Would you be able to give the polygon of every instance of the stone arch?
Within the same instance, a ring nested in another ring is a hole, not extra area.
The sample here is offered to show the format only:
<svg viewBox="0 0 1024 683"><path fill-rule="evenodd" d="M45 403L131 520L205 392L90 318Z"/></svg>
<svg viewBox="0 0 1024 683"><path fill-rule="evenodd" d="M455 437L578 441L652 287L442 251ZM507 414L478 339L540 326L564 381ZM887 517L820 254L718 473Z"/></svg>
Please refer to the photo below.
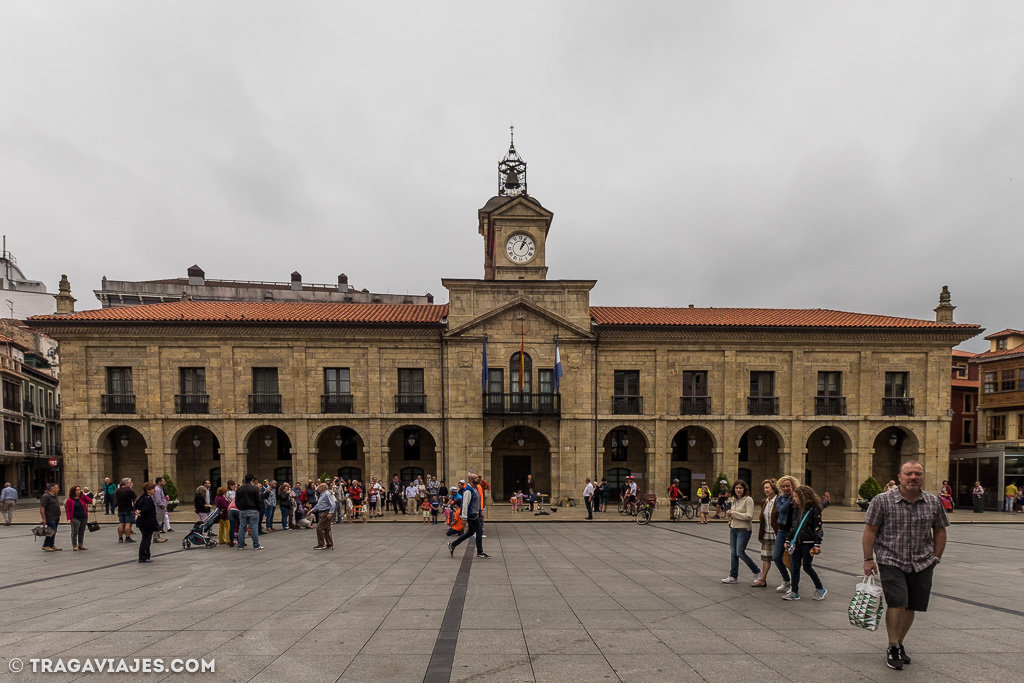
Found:
<svg viewBox="0 0 1024 683"><path fill-rule="evenodd" d="M745 480L755 492L759 490L758 484L766 478L777 478L785 474L793 474L784 471L785 461L784 437L780 431L770 425L761 423L750 427L742 433L738 442L738 470L735 474L735 478ZM735 473L726 472L730 477ZM760 437L761 444L757 444Z"/></svg>
<svg viewBox="0 0 1024 683"><path fill-rule="evenodd" d="M618 501L621 491L623 470L638 474L637 483L639 493L654 493L654 482L649 478L650 468L648 452L653 441L651 433L645 426L625 421L604 431L600 442L603 455L601 471L596 475L598 479L607 476L609 485L609 499ZM622 439L625 434L627 443L623 446Z"/></svg>
<svg viewBox="0 0 1024 683"><path fill-rule="evenodd" d="M270 422L251 427L245 434L240 452L243 456L240 461L243 466L242 476L247 473L252 474L260 480L286 478L293 475L292 468L292 449L294 443L290 434L284 429Z"/></svg>
<svg viewBox="0 0 1024 683"><path fill-rule="evenodd" d="M366 436L363 432L365 431L358 426L346 423L342 424L338 421L333 421L327 420L320 423L315 427L311 429L309 440L311 448L315 448L322 435L329 430L336 429L341 425L355 432L364 446L368 443ZM402 423L396 423L396 426Z"/></svg>
<svg viewBox="0 0 1024 683"><path fill-rule="evenodd" d="M500 433L516 425L501 424L490 426L484 435L484 444L491 444ZM551 435L542 426L530 426L530 428L544 436L550 444L556 444L557 435Z"/></svg>
<svg viewBox="0 0 1024 683"><path fill-rule="evenodd" d="M492 498L498 502L508 502L512 493L521 490L527 495L531 483L535 493L552 494L551 441L543 431L533 426L517 424L504 426L487 441L490 447L490 484Z"/></svg>
<svg viewBox="0 0 1024 683"><path fill-rule="evenodd" d="M126 427L131 429L140 434L147 444L147 448L152 448L152 444L157 443L153 438L148 426L141 423L109 422L97 432L94 443L96 450L101 453L107 452L111 445L109 439L110 434L115 430Z"/></svg>
<svg viewBox="0 0 1024 683"><path fill-rule="evenodd" d="M211 486L216 486L220 478L221 458L221 442L219 436L207 424L201 423L186 424L175 430L168 449L173 465L172 473L179 490L179 499L188 502L198 486L208 479L211 481Z"/></svg>
<svg viewBox="0 0 1024 683"><path fill-rule="evenodd" d="M668 466L669 482L679 478L679 486L683 494L691 499L701 483L692 481L698 475L704 475L699 479L704 480L714 476L714 458L718 443L714 431L701 424L687 423L675 431L669 438L666 450L668 457ZM694 441L693 447L689 443L690 439Z"/></svg>
<svg viewBox="0 0 1024 683"><path fill-rule="evenodd" d="M872 452L871 475L884 488L890 479L898 483L898 474L901 464L905 461L913 459L920 459L920 442L916 433L906 425L900 424L891 424L875 431L872 442ZM890 443L894 436L896 443Z"/></svg>
<svg viewBox="0 0 1024 683"><path fill-rule="evenodd" d="M186 421L174 424L173 429L167 437L166 446L169 450L173 450L177 441L183 433L197 427L203 428L207 430L217 437L218 442L223 445L225 443L225 439L221 423L216 425L213 421L191 422Z"/></svg>
<svg viewBox="0 0 1024 683"><path fill-rule="evenodd" d="M842 425L819 423L810 425L805 431L803 455L804 471L799 477L802 483L812 487L820 495L828 490L832 502L839 504L845 503L850 494L847 488L855 451L853 438Z"/></svg>
<svg viewBox="0 0 1024 683"><path fill-rule="evenodd" d="M246 425L245 431L238 437L237 449L239 453L246 454L247 445L249 441L258 430L270 427L278 429L288 434L287 430L282 426L277 424L271 420L263 422L256 422ZM290 423L288 426L291 427Z"/></svg>
<svg viewBox="0 0 1024 683"><path fill-rule="evenodd" d="M358 470L360 479L366 477L366 456L365 441L357 430L346 424L335 423L317 431L316 439L312 441L316 454L316 475L341 476L341 470L353 468Z"/></svg>
<svg viewBox="0 0 1024 683"><path fill-rule="evenodd" d="M157 476L150 472L149 452L152 442L147 439L147 435L135 425L122 423L110 425L101 431L97 439L97 449L100 455L103 472L109 472L112 480L118 484L123 477L132 478L133 489L141 495L143 485L150 476Z"/></svg>
<svg viewBox="0 0 1024 683"><path fill-rule="evenodd" d="M385 444L388 450L387 471L378 476L385 481L391 481L392 474L411 473L422 470L425 482L428 475L432 474L441 480L444 474L437 471L438 461L437 455L438 449L437 441L430 429L414 422L397 422L389 429ZM410 437L415 437L413 443L409 442ZM403 480L403 484L409 483Z"/></svg>

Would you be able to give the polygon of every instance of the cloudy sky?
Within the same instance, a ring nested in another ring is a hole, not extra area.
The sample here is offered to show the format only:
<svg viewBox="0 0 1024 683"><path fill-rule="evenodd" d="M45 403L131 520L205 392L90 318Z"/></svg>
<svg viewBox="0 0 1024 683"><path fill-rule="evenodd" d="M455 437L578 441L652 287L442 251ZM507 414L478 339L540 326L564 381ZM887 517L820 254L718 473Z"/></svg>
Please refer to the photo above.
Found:
<svg viewBox="0 0 1024 683"><path fill-rule="evenodd" d="M0 212L8 245L28 274L54 290L61 273L68 273L81 309L95 307L99 280L179 277L195 262L212 278L280 280L298 269L306 282L333 282L344 271L354 286L375 291L431 293L446 302L441 277L482 277L483 242L476 229L476 211L496 190L496 165L507 149L510 122L528 169L529 192L556 214L548 244L549 278L598 279L591 302L610 305L830 308L931 319L941 285L950 285L958 322L978 322L990 331L1024 325L1020 288L1024 218L1024 2L507 2L9 2L0 3Z"/></svg>

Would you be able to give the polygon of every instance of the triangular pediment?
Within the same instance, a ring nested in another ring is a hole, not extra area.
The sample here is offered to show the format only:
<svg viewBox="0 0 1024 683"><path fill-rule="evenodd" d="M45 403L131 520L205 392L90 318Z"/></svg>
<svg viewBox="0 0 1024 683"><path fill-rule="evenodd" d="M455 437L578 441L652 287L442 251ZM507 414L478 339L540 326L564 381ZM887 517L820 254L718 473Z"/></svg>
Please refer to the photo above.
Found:
<svg viewBox="0 0 1024 683"><path fill-rule="evenodd" d="M535 315L551 324L559 334L567 338L594 339L595 335L590 330L586 330L566 320L560 316L538 305L534 302L524 297L519 297L482 315L454 329L450 330L445 334L446 339L469 335L476 335L488 327L502 323L519 311L525 311L529 315Z"/></svg>
<svg viewBox="0 0 1024 683"><path fill-rule="evenodd" d="M539 202L531 197L518 196L516 197L495 197L488 201L486 205L480 209L480 214L488 214L494 217L501 216L511 216L519 218L540 218L550 222L554 214L544 208Z"/></svg>

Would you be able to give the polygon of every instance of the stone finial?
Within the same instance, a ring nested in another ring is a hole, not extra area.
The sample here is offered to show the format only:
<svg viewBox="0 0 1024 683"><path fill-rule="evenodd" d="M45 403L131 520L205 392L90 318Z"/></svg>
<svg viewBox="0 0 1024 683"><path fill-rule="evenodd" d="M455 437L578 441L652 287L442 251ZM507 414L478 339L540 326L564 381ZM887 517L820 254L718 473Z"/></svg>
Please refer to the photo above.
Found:
<svg viewBox="0 0 1024 683"><path fill-rule="evenodd" d="M55 295L56 303L56 315L69 315L75 313L74 306L76 300L71 294L71 286L66 274L62 274L58 287L59 294Z"/></svg>
<svg viewBox="0 0 1024 683"><path fill-rule="evenodd" d="M936 314L936 322L953 324L953 312L956 307L951 304L951 295L949 291L948 286L944 285L939 296L939 304L934 310Z"/></svg>

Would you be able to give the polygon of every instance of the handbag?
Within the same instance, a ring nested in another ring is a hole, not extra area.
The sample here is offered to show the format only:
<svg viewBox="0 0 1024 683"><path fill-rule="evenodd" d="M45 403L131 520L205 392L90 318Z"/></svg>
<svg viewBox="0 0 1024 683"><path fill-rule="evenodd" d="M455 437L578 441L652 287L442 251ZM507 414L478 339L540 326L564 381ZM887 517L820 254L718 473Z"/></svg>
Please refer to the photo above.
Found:
<svg viewBox="0 0 1024 683"><path fill-rule="evenodd" d="M87 521L87 528L89 532L94 532L100 530L100 523L93 521Z"/></svg>
<svg viewBox="0 0 1024 683"><path fill-rule="evenodd" d="M882 602L882 589L875 576L864 576L861 582L857 584L855 593L849 605L848 610L849 623L854 626L875 632L880 622L883 609Z"/></svg>

